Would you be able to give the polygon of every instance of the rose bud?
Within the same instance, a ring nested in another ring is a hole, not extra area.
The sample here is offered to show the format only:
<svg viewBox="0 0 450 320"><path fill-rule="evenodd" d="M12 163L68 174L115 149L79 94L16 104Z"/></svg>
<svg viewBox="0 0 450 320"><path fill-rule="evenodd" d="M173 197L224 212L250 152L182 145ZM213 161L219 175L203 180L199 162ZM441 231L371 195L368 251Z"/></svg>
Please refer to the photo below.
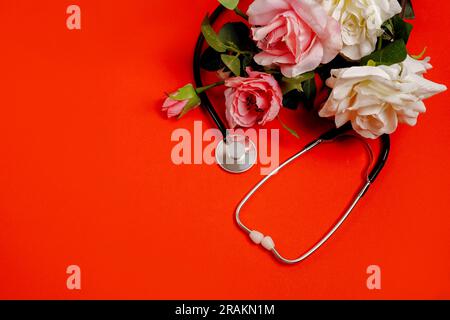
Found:
<svg viewBox="0 0 450 320"><path fill-rule="evenodd" d="M192 84L189 84L171 94L169 94L163 104L162 109L163 112L167 112L169 118L180 116L180 117L200 105L201 101L195 89Z"/></svg>

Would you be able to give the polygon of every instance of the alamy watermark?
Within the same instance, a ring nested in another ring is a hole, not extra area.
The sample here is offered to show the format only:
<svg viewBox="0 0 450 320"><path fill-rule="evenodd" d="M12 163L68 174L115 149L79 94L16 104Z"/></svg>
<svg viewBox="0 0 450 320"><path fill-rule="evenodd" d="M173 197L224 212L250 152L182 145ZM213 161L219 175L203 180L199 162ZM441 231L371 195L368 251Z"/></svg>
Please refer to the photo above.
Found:
<svg viewBox="0 0 450 320"><path fill-rule="evenodd" d="M81 269L79 266L75 265L71 265L67 267L66 272L68 276L67 280L66 281L66 285L68 290L81 290Z"/></svg>
<svg viewBox="0 0 450 320"><path fill-rule="evenodd" d="M81 30L81 10L79 6L77 5L71 5L67 7L66 12L68 16L66 20L66 25L69 30Z"/></svg>
<svg viewBox="0 0 450 320"><path fill-rule="evenodd" d="M202 121L195 121L193 132L186 129L180 128L174 130L171 136L171 141L176 143L172 149L171 156L172 162L176 165L199 165L203 164L212 165L216 164L215 151L218 145L223 139L222 133L217 129L204 129ZM279 166L280 159L279 154L279 139L280 135L278 129L256 129L252 128L245 130L241 129L233 130L229 130L229 135L241 135L249 138L256 147L261 175L268 175Z"/></svg>
<svg viewBox="0 0 450 320"><path fill-rule="evenodd" d="M366 283L368 289L371 290L381 290L381 270L380 266L376 265L371 265L367 267L367 273L369 276Z"/></svg>

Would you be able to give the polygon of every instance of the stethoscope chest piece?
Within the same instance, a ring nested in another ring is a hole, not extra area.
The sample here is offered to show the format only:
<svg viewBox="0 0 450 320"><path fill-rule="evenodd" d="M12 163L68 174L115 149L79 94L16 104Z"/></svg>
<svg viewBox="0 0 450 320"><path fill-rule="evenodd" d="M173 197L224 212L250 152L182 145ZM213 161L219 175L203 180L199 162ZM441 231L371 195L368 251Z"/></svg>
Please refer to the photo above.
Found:
<svg viewBox="0 0 450 320"><path fill-rule="evenodd" d="M217 146L215 155L217 164L223 169L228 172L237 174L245 172L251 169L257 163L257 150L255 144L247 136L241 135L228 135L225 140L221 141Z"/></svg>

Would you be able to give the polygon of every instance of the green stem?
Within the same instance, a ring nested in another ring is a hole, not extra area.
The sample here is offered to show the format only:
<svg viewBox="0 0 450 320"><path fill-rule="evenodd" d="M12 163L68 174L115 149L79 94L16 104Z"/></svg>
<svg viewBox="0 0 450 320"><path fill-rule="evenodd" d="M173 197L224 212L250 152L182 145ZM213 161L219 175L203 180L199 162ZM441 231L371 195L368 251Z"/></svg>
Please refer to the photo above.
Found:
<svg viewBox="0 0 450 320"><path fill-rule="evenodd" d="M226 82L222 81L219 81L219 82L209 85L202 87L196 89L197 94L199 94L203 93L208 90L222 85Z"/></svg>
<svg viewBox="0 0 450 320"><path fill-rule="evenodd" d="M246 20L250 19L249 18L244 12L237 7L234 10L235 13L239 16Z"/></svg>
<svg viewBox="0 0 450 320"><path fill-rule="evenodd" d="M254 55L254 53L250 51L242 51L234 45L229 43L227 44L226 45L228 50L229 50L240 55Z"/></svg>
<svg viewBox="0 0 450 320"><path fill-rule="evenodd" d="M300 139L300 138L297 132L286 125L281 119L279 115L277 116L278 120L284 129L286 130L291 134L298 139Z"/></svg>
<svg viewBox="0 0 450 320"><path fill-rule="evenodd" d="M249 51L241 51L237 49L231 49L231 51L233 51L238 54L241 55L245 55L250 56L254 55L254 53Z"/></svg>
<svg viewBox="0 0 450 320"><path fill-rule="evenodd" d="M382 49L383 41L382 37L381 35L378 39L378 50L381 50Z"/></svg>

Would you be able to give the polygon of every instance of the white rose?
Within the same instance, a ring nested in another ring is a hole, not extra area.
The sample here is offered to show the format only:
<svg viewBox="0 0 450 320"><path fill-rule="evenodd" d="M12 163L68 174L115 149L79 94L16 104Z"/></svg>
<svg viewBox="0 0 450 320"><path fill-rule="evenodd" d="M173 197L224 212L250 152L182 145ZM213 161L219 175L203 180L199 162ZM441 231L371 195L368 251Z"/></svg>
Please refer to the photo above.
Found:
<svg viewBox="0 0 450 320"><path fill-rule="evenodd" d="M332 70L331 75L326 84L333 89L328 100L318 114L322 117L335 117L336 126L341 127L350 120L354 130L364 137L374 139L384 134L391 134L397 129L398 123L404 123L412 126L416 125L419 114L426 111L423 100L446 90L446 86L435 83L424 78L423 75L431 66L428 59L420 61L408 57L404 62L390 66L379 66L375 67L367 66Z"/></svg>
<svg viewBox="0 0 450 320"><path fill-rule="evenodd" d="M323 6L331 16L341 23L341 28L342 38L344 45L341 54L351 60L359 60L375 51L378 37L383 34L382 24L403 10L397 0L321 0Z"/></svg>

